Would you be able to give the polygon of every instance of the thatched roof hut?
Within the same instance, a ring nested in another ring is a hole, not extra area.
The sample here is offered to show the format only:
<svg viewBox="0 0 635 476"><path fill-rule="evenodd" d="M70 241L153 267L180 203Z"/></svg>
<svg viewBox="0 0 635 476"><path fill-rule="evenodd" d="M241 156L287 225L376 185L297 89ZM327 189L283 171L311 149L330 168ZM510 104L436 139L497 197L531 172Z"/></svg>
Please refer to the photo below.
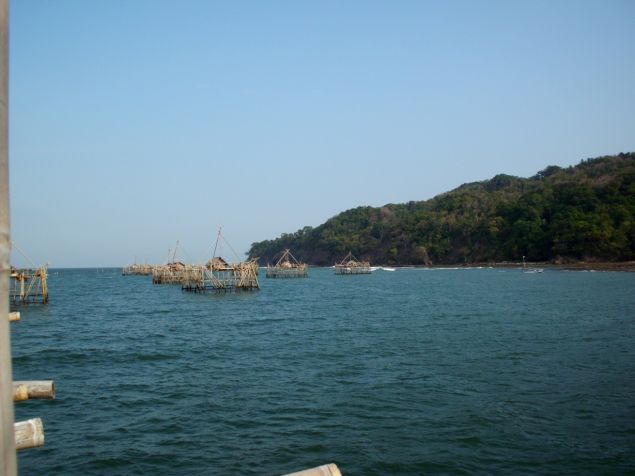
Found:
<svg viewBox="0 0 635 476"><path fill-rule="evenodd" d="M230 268L230 265L221 257L215 257L211 259L206 263L206 268L210 270L217 270Z"/></svg>

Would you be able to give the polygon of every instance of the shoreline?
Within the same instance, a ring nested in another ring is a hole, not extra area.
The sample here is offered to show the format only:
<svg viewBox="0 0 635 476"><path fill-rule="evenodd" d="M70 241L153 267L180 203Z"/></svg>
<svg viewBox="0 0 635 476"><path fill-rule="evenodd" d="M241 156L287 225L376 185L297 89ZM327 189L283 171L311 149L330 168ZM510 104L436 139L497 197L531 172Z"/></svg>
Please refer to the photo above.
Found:
<svg viewBox="0 0 635 476"><path fill-rule="evenodd" d="M539 268L569 271L610 271L635 272L635 261L628 261L626 262L583 262L563 263L541 262L526 262L527 268ZM409 265L391 264L379 264L371 263L372 267L387 267L401 269L461 269L499 268L522 269L524 264L522 262L491 262L460 264ZM312 265L308 266L315 268L329 268L333 266Z"/></svg>
<svg viewBox="0 0 635 476"><path fill-rule="evenodd" d="M635 272L635 261L629 261L625 262L583 262L563 263L541 262L526 262L527 268L541 268L559 270L584 271L610 271ZM523 268L523 262L485 262L483 263L457 264L421 265L407 265L403 266L397 265L377 265L380 266L389 266L399 268L490 268Z"/></svg>

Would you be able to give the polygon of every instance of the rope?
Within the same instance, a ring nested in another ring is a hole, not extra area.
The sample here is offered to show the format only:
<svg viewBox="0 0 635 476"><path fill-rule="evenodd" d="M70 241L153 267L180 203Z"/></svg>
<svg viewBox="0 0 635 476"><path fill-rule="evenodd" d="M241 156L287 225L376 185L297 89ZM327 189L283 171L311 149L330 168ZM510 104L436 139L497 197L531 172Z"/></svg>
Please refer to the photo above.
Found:
<svg viewBox="0 0 635 476"><path fill-rule="evenodd" d="M28 261L30 262L34 269L38 267L26 254L14 241L11 241L12 246Z"/></svg>
<svg viewBox="0 0 635 476"><path fill-rule="evenodd" d="M220 229L219 231L219 236L221 236L222 237L224 242L227 244L230 249L234 254L234 256L239 263L241 261L240 258L229 242L227 241L225 237L220 234Z"/></svg>
<svg viewBox="0 0 635 476"><path fill-rule="evenodd" d="M219 228L216 241L214 247L214 251L212 257L213 258L217 257L216 256L216 252L219 240L221 236L221 231L222 227L219 227Z"/></svg>

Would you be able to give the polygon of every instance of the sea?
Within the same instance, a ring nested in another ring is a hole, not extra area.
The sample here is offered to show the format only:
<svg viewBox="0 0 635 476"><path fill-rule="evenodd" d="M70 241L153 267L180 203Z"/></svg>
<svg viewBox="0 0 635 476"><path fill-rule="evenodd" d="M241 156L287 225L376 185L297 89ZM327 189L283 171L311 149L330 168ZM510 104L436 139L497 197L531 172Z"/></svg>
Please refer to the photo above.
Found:
<svg viewBox="0 0 635 476"><path fill-rule="evenodd" d="M260 269L261 290L252 292L189 294L176 285L153 285L149 276L122 276L121 269L51 269L49 277L50 303L20 307L22 320L11 325L14 380L55 380L57 399L16 403L16 421L40 417L45 425L45 446L20 452L18 462L21 475L280 475L335 462L344 476L453 474L635 474L635 273L547 271L531 275L514 268L398 269L394 272L378 269L369 275L336 276L331 268L311 268L307 279L266 279Z"/></svg>

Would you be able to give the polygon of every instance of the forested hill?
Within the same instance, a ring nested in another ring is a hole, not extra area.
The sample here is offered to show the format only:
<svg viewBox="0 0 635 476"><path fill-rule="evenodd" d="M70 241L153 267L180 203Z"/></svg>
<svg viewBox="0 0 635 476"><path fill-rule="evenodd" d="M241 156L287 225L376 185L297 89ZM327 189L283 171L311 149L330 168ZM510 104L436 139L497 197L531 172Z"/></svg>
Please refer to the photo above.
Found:
<svg viewBox="0 0 635 476"><path fill-rule="evenodd" d="M415 201L404 204L391 204L380 207L360 207L343 212L315 228L306 227L292 234L285 233L276 239L253 243L248 254L250 258L259 257L262 264L272 262L275 255L288 247L298 259L314 265L332 265L350 251L358 258L370 260L374 264L418 265L425 264L459 264L507 260L518 261L525 255L529 261L623 261L635 259L635 152L616 155L584 160L576 166L565 168L550 166L530 178L498 175L489 180L466 184L426 201Z"/></svg>

